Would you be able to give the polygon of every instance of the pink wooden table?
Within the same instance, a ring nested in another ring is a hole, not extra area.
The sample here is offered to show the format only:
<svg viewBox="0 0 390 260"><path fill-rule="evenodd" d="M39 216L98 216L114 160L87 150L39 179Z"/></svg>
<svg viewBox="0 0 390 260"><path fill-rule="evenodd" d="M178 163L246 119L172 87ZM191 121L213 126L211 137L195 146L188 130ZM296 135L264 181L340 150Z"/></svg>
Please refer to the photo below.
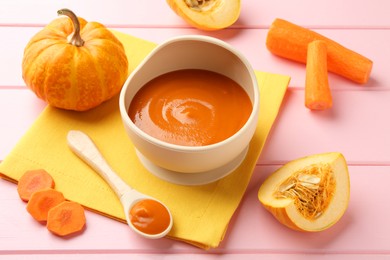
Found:
<svg viewBox="0 0 390 260"><path fill-rule="evenodd" d="M290 75L292 79L279 115L258 163L242 203L233 217L225 239L219 248L205 251L186 244L166 239L155 241L147 241L129 232L126 225L87 211L88 227L82 235L66 240L51 235L30 217L25 210L25 205L18 197L15 185L0 179L0 259L24 259L27 255L40 259L61 259L69 257L76 259L106 259L111 256L117 259L170 258L179 260L189 256L193 259L214 258L236 259L240 257L261 259L298 259L316 257L323 259L335 258L352 259L379 258L388 259L390 255L390 137L389 113L390 109L390 2L386 0L357 1L349 0L310 1L252 0L243 0L241 18L232 28L217 32L203 32L191 28L172 12L163 0L136 1L118 0L102 1L80 0L57 1L49 0L1 0L0 8L0 161L8 154L45 106L25 86L21 76L21 61L24 47L29 39L46 24L56 17L56 10L65 7L72 9L79 15L89 20L99 21L111 28L158 43L172 36L187 34L205 34L225 40L243 52L256 70ZM348 210L342 219L331 229L320 233L309 234L292 231L279 224L257 201L257 191L265 177L288 161L302 156L328 151L340 151L345 155L349 166L351 182L351 198ZM265 49L265 39L269 25L277 16L317 31L374 60L373 76L367 85L360 86L334 75L329 75L333 90L334 106L331 110L317 113L308 111L303 104L305 67L273 56Z"/></svg>

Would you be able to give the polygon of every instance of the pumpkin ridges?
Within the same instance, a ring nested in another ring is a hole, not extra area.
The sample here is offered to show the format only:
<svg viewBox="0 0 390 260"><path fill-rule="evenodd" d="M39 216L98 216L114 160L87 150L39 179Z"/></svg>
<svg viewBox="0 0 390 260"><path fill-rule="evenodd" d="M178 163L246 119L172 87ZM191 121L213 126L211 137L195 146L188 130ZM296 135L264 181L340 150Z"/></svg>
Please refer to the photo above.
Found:
<svg viewBox="0 0 390 260"><path fill-rule="evenodd" d="M125 73L121 74L120 70L128 67L127 57L124 54L120 57L115 59L109 54L118 51L121 47L116 44L115 42L111 41L105 41L106 48L99 53L100 54L96 53L93 55L97 61L103 59L111 66L103 66L101 62L94 63L99 66L101 71L102 70L109 72L105 75L110 75L110 77L105 77L104 82L108 89L108 93L111 97L118 93L123 86L116 86L113 84L119 77L122 82L126 81L127 73L127 68ZM101 40L95 39L88 42L89 43L85 47L92 51L94 50L93 45L98 45Z"/></svg>
<svg viewBox="0 0 390 260"><path fill-rule="evenodd" d="M128 67L127 57L124 54L114 59L111 55L112 52L118 52L122 47L117 44L113 41L109 41L101 39L94 39L87 42L84 46L85 49L87 49L90 56L94 61L93 63L98 75L102 85L105 86L105 91L104 95L110 98L119 93L119 92L122 87L123 86L115 84L118 80L122 82L126 81L127 73L127 68L126 73L120 73L122 69ZM102 45L102 41L104 41L105 48L99 52L96 52L96 46ZM111 75L108 77L104 77L104 75ZM104 62L101 61L104 60Z"/></svg>
<svg viewBox="0 0 390 260"><path fill-rule="evenodd" d="M35 83L34 85L35 80L34 77L38 75L35 72L36 63L31 61L36 59L44 50L43 46L39 51L34 52L29 48L27 52L24 53L24 57L22 63L22 78L23 78L25 82L29 82L31 83L27 86L35 92L38 97L42 98L42 93L37 89L35 89Z"/></svg>
<svg viewBox="0 0 390 260"><path fill-rule="evenodd" d="M123 48L123 44L118 40L112 32L108 30L101 24L97 22L89 22L83 29L81 32L82 37L86 42L98 39L102 39L106 41L110 41L121 47L119 48Z"/></svg>
<svg viewBox="0 0 390 260"><path fill-rule="evenodd" d="M92 51L93 51L94 47L100 45L102 40L107 47L100 51L104 51L106 53L107 57L111 57L111 52L119 53L117 54L121 57L117 57L116 61L111 65L115 66L115 70L113 67L113 73L117 73L126 67L126 73L120 74L119 72L119 76L122 76L121 81L123 82L126 80L128 72L128 62L127 57L123 50L124 50L123 44L117 39L113 33L105 28L102 24L95 22L89 22L86 26L82 32L81 31L82 36L86 43L85 47ZM112 84L107 85L111 87L109 92L111 97L120 92L116 89L112 89ZM107 66L105 66L102 70L107 70ZM110 77L111 79L114 77Z"/></svg>
<svg viewBox="0 0 390 260"><path fill-rule="evenodd" d="M90 62L93 57L85 47L79 49L80 57L83 57L84 61L80 58L74 59L74 73L79 74L73 78L77 79L78 90L79 94L78 95L79 99L77 100L75 105L78 110L82 111L90 105L96 106L100 104L106 100L101 97L107 97L107 94L105 90L107 88L101 80L102 75L100 73L95 67L99 64L95 62ZM85 64L89 64L89 66L85 66Z"/></svg>
<svg viewBox="0 0 390 260"><path fill-rule="evenodd" d="M70 110L83 111L93 108L111 98L120 91L123 83L128 75L128 61L122 44L112 33L101 24L96 22L87 23L84 19L77 17L80 24L80 34L87 47L83 46L78 47L68 42L72 37L74 29L72 14L71 16L56 19L35 35L26 46L22 64L22 75L27 85L37 96L53 106Z"/></svg>
<svg viewBox="0 0 390 260"><path fill-rule="evenodd" d="M73 25L71 21L68 17L59 17L48 24L44 29L49 29L56 33L65 37L65 38L70 34L72 34L74 29ZM78 20L80 25L80 30L81 30L89 23L84 19L78 16Z"/></svg>
<svg viewBox="0 0 390 260"><path fill-rule="evenodd" d="M108 93L112 96L118 93L122 86L118 87L113 87L112 80L113 82L115 77L119 77L123 83L126 79L128 71L128 62L126 54L120 51L124 49L124 48L121 42L109 31L104 28L95 27L94 29L90 29L87 34L83 34L84 38L87 39L84 47L88 49L90 52L94 52L93 57L98 61L97 63L101 69L105 71L109 70L112 72L106 73L111 76L104 80L105 84L109 87ZM95 51L97 46L101 45L104 44L105 48L98 53ZM102 66L101 60L104 60L111 65L109 66ZM111 54L114 52L119 54L114 60ZM125 68L126 73L118 73ZM112 38L107 38L107 34L113 36Z"/></svg>
<svg viewBox="0 0 390 260"><path fill-rule="evenodd" d="M35 35L30 40L25 48L25 50L29 50L31 46L32 46L35 44L41 44L41 41L47 41L49 40L54 41L63 40L65 44L65 41L66 37L64 33L58 30L53 29L55 28L46 27L40 31Z"/></svg>
<svg viewBox="0 0 390 260"><path fill-rule="evenodd" d="M45 80L43 85L39 88L43 88L45 99L47 102L61 108L66 108L71 105L64 105L72 102L68 99L66 95L66 90L70 85L66 81L72 79L72 66L63 67L59 72L58 65L64 63L69 63L72 59L72 55L69 50L73 46L66 44L62 45L56 45L54 48L56 49L51 57L46 61Z"/></svg>
<svg viewBox="0 0 390 260"><path fill-rule="evenodd" d="M92 53L90 52L94 50L87 47L89 46L85 46L87 51L91 58L91 59L95 60L94 64L94 68L96 71L96 73L99 77L100 84L106 87L101 91L104 91L104 95L110 98L113 96L113 88L110 84L107 83L107 77L104 77L105 73L101 73L106 70L108 69L99 61L98 56L90 54ZM92 41L87 42L90 44L91 42ZM115 90L114 92L117 93Z"/></svg>
<svg viewBox="0 0 390 260"><path fill-rule="evenodd" d="M64 42L65 43L67 42L66 38L73 32L73 26L71 22L68 18L62 17L54 20L50 23L47 25L35 35L31 38L25 49L29 49L30 46L35 43L40 42L40 41L49 39L54 40L59 40ZM85 27L87 23L84 19L79 17L78 19L82 30Z"/></svg>
<svg viewBox="0 0 390 260"><path fill-rule="evenodd" d="M96 52L91 55L90 51L95 49L97 45L101 44L101 40L93 40L92 43L95 42L95 46L87 46L91 45L91 41L87 42L86 46L80 47L76 47L68 44L64 44L66 49L75 49L71 51L65 50L57 54L60 56L67 52L76 52L80 53L77 55L73 53L72 65L70 66L69 79L80 78L76 74L84 75L84 79L80 81L69 82L68 85L73 84L81 85L79 89L74 89L75 92L69 92L67 97L64 93L65 93L66 86L61 87L58 76L53 75L50 71L45 71L46 79L43 85L47 87L42 95L49 103L54 103L56 106L67 109L69 107L75 106L76 110L83 111L89 106L96 106L100 104L104 101L99 97L106 96L110 98L120 91L120 87L114 88L112 83L117 81L119 72L123 65L116 66L117 63L112 62L111 66L107 66L101 67L102 63L107 65L107 62L101 62L104 56L111 58L110 54L112 53L111 48L104 48L104 54ZM47 67L55 67L58 62L56 57L52 57L50 62L48 62ZM113 71L108 73L110 77L106 79L101 79L102 71L112 70ZM66 101L69 100L68 96L77 96L81 98L72 102ZM99 82L102 84L94 84L91 82L96 82L95 75L100 75ZM94 60L92 67L85 56L85 55ZM99 86L104 86L107 91L103 92ZM93 72L90 71L94 66L97 71ZM81 57L84 57L83 62L80 61ZM111 46L112 47L117 48L116 44ZM67 61L64 62L66 63L70 62L71 58ZM100 66L100 69L96 69L96 66ZM88 66L84 66L81 64L88 64ZM124 81L125 77L121 80Z"/></svg>
<svg viewBox="0 0 390 260"><path fill-rule="evenodd" d="M22 62L22 69L23 67L22 75L25 80L26 80L24 74L25 74L30 71L29 67L36 64L38 62L32 62L36 59L45 51L54 45L58 45L58 39L52 35L50 37L42 30L36 34L29 42L26 47L24 51L24 56ZM44 45L40 42L44 39L45 43Z"/></svg>
<svg viewBox="0 0 390 260"><path fill-rule="evenodd" d="M98 74L92 70L93 66L89 63L90 59L85 57L86 53L85 48L76 47L72 45L68 45L68 48L74 49L69 64L69 80L64 89L66 89L64 98L53 96L52 102L56 102L58 106L66 109L71 108L78 111L84 111L88 109L92 106L94 107L100 104L104 101L103 96L99 91L101 91L101 83L96 81L94 77ZM71 86L77 85L77 88L71 88ZM79 97L76 99L71 97Z"/></svg>
<svg viewBox="0 0 390 260"><path fill-rule="evenodd" d="M40 75L45 75L45 69L39 69L37 66L52 56L52 54L47 54L48 51L52 51L52 53L54 54L58 53L50 48L54 47L58 47L59 42L57 42L62 40L65 45L66 43L65 34L53 26L57 21L56 20L62 20L61 22L64 23L63 18L59 18L48 25L43 29L36 34L29 42L25 48L24 55L22 63L22 77L26 82L30 82L30 84L27 84L30 89L37 94L38 97L46 101L47 101L45 90L40 86L43 86L45 77ZM45 44L41 44L43 40Z"/></svg>
<svg viewBox="0 0 390 260"><path fill-rule="evenodd" d="M31 57L31 59L33 58L35 62L29 62L27 59L25 67L23 70L23 76L24 80L31 83L27 86L31 89L36 93L38 97L42 98L43 100L47 101L45 89L41 87L44 86L46 77L47 67L43 62L39 62L51 58L58 53L57 48L58 50L58 44L53 44L46 48L42 48L37 51L30 51L30 55L36 55Z"/></svg>

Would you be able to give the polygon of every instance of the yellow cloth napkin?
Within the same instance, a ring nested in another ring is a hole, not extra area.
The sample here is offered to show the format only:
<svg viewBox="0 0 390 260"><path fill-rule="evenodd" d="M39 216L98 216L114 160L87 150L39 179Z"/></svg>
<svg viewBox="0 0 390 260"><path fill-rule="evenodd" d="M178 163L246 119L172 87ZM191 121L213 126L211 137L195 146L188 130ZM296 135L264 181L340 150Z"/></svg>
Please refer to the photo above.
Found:
<svg viewBox="0 0 390 260"><path fill-rule="evenodd" d="M71 152L67 145L66 136L69 130L81 130L87 133L94 141L114 170L129 184L141 192L151 195L166 203L172 212L174 220L174 226L169 234L170 238L183 241L205 249L217 247L223 239L230 220L238 206L243 196L267 136L276 117L290 79L288 76L256 72L260 89L260 113L258 125L255 135L250 144L249 152L241 166L233 173L227 177L211 184L193 187L181 186L162 181L151 174L141 165L135 153L134 147L128 138L123 127L118 106L118 96L94 109L86 112L76 112L62 110L47 106L31 127L0 165L0 170L4 178L17 181L26 170L42 168L47 170L55 179L57 189L64 193L67 199L78 202L92 210L124 222L125 218L119 200L106 183L90 168ZM124 45L128 56L130 70L134 69L141 61L156 45L153 43L118 32L114 32Z"/></svg>

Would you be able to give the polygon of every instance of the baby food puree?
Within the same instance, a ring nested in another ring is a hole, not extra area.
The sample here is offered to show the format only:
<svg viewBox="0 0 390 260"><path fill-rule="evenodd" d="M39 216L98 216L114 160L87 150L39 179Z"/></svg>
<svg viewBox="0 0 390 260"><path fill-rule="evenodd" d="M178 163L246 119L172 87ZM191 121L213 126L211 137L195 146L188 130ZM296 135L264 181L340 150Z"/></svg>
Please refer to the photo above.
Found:
<svg viewBox="0 0 390 260"><path fill-rule="evenodd" d="M135 125L148 134L163 141L175 144L189 146L202 146L217 143L233 135L245 124L252 111L252 104L249 97L239 84L226 76L210 71L194 69L186 69L174 71L158 76L143 86L136 94L130 105L128 112L131 119Z"/></svg>

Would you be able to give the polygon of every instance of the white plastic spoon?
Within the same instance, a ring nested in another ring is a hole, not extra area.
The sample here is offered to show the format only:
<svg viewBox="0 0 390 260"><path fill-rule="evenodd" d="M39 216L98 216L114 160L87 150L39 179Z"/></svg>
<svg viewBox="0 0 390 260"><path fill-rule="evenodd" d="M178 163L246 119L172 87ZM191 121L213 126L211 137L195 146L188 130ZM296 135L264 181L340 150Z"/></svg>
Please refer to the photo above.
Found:
<svg viewBox="0 0 390 260"><path fill-rule="evenodd" d="M72 151L99 174L110 186L119 198L123 207L128 225L137 233L147 238L154 239L164 237L171 230L173 223L172 215L167 207L159 201L151 197L141 193L135 190L128 185L113 171L89 136L82 132L76 130L72 130L68 132L67 138L68 144ZM133 225L130 218L130 211L135 204L140 201L147 199L151 199L163 205L169 214L170 222L166 229L160 233L156 234L151 234L143 232Z"/></svg>

